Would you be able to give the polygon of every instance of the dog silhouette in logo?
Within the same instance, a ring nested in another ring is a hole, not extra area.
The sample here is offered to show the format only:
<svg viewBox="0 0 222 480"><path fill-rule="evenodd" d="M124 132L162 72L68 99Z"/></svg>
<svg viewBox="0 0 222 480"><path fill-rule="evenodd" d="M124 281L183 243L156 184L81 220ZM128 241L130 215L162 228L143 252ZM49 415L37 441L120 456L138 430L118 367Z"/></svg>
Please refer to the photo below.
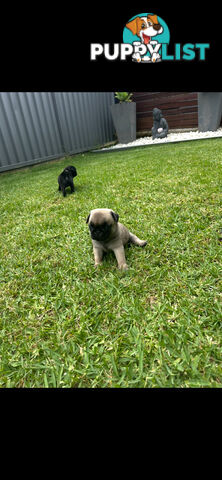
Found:
<svg viewBox="0 0 222 480"><path fill-rule="evenodd" d="M140 43L146 45L151 52L151 57L144 57L142 61L151 61L155 62L161 58L157 50L156 52L156 47L159 45L157 41L152 41L152 37L161 34L163 31L163 27L159 23L157 15L150 15L150 14L145 17L137 17L126 24L126 26L132 33L134 35L138 36L140 40ZM141 61L140 53L136 53L132 56L134 61ZM149 45L153 46L150 49ZM135 44L137 42L132 42Z"/></svg>

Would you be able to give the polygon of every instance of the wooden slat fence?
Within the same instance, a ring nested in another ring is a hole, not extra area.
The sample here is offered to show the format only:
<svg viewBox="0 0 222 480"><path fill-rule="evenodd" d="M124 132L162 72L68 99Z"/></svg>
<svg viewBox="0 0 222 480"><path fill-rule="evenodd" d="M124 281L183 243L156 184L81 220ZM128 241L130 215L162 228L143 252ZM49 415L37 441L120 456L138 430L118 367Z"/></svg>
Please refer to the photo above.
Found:
<svg viewBox="0 0 222 480"><path fill-rule="evenodd" d="M134 92L132 98L137 104L136 111L137 109L137 132L145 131L151 129L153 124L152 112L154 107L160 108L169 125L169 129L198 128L198 96L197 92Z"/></svg>

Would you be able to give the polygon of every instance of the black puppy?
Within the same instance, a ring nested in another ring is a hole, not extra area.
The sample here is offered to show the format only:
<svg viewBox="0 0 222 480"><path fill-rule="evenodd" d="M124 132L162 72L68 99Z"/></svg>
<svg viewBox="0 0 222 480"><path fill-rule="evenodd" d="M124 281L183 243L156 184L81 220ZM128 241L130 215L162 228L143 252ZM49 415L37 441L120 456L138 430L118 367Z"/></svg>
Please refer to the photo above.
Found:
<svg viewBox="0 0 222 480"><path fill-rule="evenodd" d="M76 168L73 166L69 166L64 169L64 171L59 175L58 179L59 187L59 191L62 191L64 197L66 196L66 192L65 190L69 185L71 189L71 193L73 193L75 189L74 187L73 178L78 175L77 174Z"/></svg>

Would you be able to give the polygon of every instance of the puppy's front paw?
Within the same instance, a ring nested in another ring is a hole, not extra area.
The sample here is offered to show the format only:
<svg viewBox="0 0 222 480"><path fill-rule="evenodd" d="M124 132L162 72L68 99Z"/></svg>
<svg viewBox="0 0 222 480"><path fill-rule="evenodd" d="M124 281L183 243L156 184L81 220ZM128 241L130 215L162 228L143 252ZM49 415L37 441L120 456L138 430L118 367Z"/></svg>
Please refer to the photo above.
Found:
<svg viewBox="0 0 222 480"><path fill-rule="evenodd" d="M98 267L98 266L102 265L102 262L98 262L94 264L94 267Z"/></svg>
<svg viewBox="0 0 222 480"><path fill-rule="evenodd" d="M139 246L144 247L147 245L147 241L141 241L141 245Z"/></svg>
<svg viewBox="0 0 222 480"><path fill-rule="evenodd" d="M124 264L118 265L118 268L121 270L127 270L128 268L127 264L126 263Z"/></svg>

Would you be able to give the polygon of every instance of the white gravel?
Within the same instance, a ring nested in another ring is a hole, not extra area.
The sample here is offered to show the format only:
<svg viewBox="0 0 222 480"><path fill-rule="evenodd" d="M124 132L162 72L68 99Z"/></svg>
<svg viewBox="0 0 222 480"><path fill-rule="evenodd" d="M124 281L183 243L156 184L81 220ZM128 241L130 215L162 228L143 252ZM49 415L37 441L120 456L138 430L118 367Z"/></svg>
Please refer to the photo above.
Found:
<svg viewBox="0 0 222 480"><path fill-rule="evenodd" d="M139 138L132 142L125 144L121 144L119 143L111 147L100 149L103 150L111 150L123 148L127 148L140 146L156 144L163 143L167 143L185 141L199 139L213 138L218 137L222 137L222 128L220 128L215 131L210 131L204 132L194 131L174 133L169 133L168 136L162 139L154 139L153 141L151 136Z"/></svg>

